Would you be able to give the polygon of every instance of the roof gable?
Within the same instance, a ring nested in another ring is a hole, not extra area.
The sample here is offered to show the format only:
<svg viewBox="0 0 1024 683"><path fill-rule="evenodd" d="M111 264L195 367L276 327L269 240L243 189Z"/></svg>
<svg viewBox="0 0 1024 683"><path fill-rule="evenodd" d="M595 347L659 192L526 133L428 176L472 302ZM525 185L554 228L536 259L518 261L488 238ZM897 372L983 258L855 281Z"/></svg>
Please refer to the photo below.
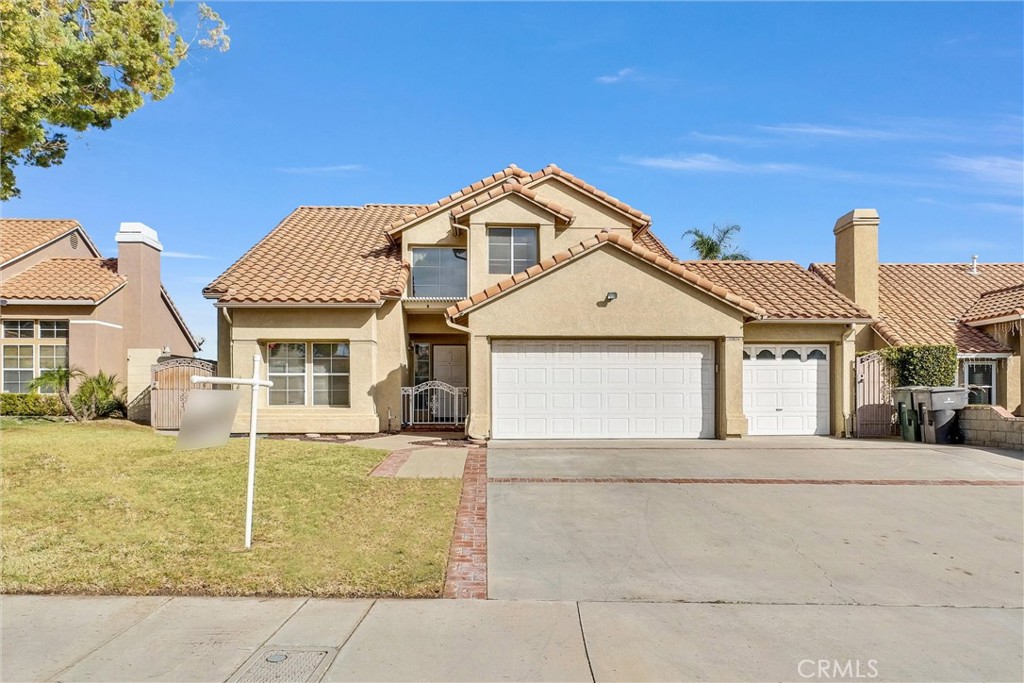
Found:
<svg viewBox="0 0 1024 683"><path fill-rule="evenodd" d="M449 318L462 317L473 309L545 274L552 271L592 250L606 247L619 249L689 284L699 290L741 311L749 317L762 318L767 312L752 302L734 294L723 287L687 269L680 264L658 255L620 234L606 231L543 260L539 263L447 308L446 313Z"/></svg>
<svg viewBox="0 0 1024 683"><path fill-rule="evenodd" d="M565 225L571 224L575 217L572 211L539 195L534 191L524 187L516 182L509 180L502 184L476 196L451 210L451 215L454 220L459 221L481 209L503 199L515 197L527 202L540 209L545 213L553 216Z"/></svg>
<svg viewBox="0 0 1024 683"><path fill-rule="evenodd" d="M525 179L530 175L511 163L508 167L459 190L428 205L408 206L406 212L392 220L387 227L387 234L393 237L399 234L406 228L426 218L467 199L496 184L512 178Z"/></svg>
<svg viewBox="0 0 1024 683"><path fill-rule="evenodd" d="M0 220L0 265L4 265L35 252L69 233L77 231L85 245L93 256L99 257L100 253L93 244L78 221L73 219L35 219L5 218Z"/></svg>
<svg viewBox="0 0 1024 683"><path fill-rule="evenodd" d="M543 169L531 174L524 182L525 187L533 187L551 179L565 184L592 197L607 207L623 215L638 229L648 228L652 219L647 215L564 170L554 164L550 164Z"/></svg>

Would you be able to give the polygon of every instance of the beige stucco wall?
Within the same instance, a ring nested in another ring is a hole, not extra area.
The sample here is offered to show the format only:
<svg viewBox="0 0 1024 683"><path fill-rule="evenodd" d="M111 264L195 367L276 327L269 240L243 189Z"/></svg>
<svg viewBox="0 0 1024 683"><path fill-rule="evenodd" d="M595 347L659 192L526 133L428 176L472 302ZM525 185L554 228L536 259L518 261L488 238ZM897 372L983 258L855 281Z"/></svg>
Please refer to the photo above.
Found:
<svg viewBox="0 0 1024 683"><path fill-rule="evenodd" d="M308 433L312 432L371 433L381 428L378 405L388 406L393 399L386 390L377 395L375 387L380 377L378 368L394 362L397 355L394 346L401 343L403 329L389 318L397 313L401 318L401 307L391 306L384 316L392 341L385 342L383 350L378 348L380 315L377 308L235 308L231 310L232 319L230 365L236 375L247 376L251 373L253 355L260 355L262 363L262 376L267 377L266 341L348 341L350 345L350 407L302 406L269 406L266 389L260 391L259 431L271 433ZM248 432L249 401L242 401L233 428L236 432ZM392 368L384 372L384 377L394 372ZM382 354L386 361L380 361Z"/></svg>
<svg viewBox="0 0 1024 683"><path fill-rule="evenodd" d="M4 278L12 277L28 269L42 261L51 258L73 258L90 257L94 255L79 234L77 241L77 247L73 246L71 236L76 232L65 235L39 250L3 266L0 270L0 274Z"/></svg>
<svg viewBox="0 0 1024 683"><path fill-rule="evenodd" d="M746 422L742 412L742 352L743 316L739 311L611 245L587 253L457 320L472 330L470 341L470 416L467 431L472 437L485 438L490 435L490 345L493 338L692 338L724 341L718 345L719 361L718 396L725 397L724 410L718 410L718 436L745 434ZM619 297L608 305L603 302L608 291L616 291Z"/></svg>
<svg viewBox="0 0 1024 683"><path fill-rule="evenodd" d="M820 344L829 346L830 364L830 430L833 435L844 436L850 427L850 420L854 411L854 364L856 356L855 326L826 323L786 323L753 321L747 324L744 331L744 344Z"/></svg>
<svg viewBox="0 0 1024 683"><path fill-rule="evenodd" d="M552 177L548 177L527 186L546 199L571 210L575 217L567 237L560 235L556 247L559 249L568 247L573 241L578 242L571 230L587 230L591 236L595 233L606 228L613 232L618 232L628 236L632 233L632 222L621 213L607 206L588 195Z"/></svg>

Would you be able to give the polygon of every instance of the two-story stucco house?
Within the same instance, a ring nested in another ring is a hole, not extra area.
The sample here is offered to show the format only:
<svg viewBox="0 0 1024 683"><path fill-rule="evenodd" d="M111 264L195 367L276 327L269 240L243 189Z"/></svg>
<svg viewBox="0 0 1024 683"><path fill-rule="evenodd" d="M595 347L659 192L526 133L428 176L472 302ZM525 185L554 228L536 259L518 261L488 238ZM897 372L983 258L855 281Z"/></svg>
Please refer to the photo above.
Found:
<svg viewBox="0 0 1024 683"><path fill-rule="evenodd" d="M2 391L24 394L31 380L50 367L70 365L92 375L100 371L116 375L125 386L129 403L150 384L151 365L162 355L192 356L200 347L161 282L161 246L156 231L140 223L122 223L115 237L118 247L118 258L104 258L76 220L0 218L0 325L2 329Z"/></svg>
<svg viewBox="0 0 1024 683"><path fill-rule="evenodd" d="M874 317L821 278L793 262L678 262L652 232L650 217L553 165L532 174L512 166L429 205L367 205L359 207L299 207L203 291L219 308L218 371L225 375L251 372L253 355L259 355L274 386L265 396L261 432L374 432L417 423L464 422L468 435L481 438L733 437L748 434L844 434L850 422L856 333ZM862 231L877 242L877 227L849 215L837 230ZM237 417L236 430L245 432L248 414ZM841 277L848 260L837 258Z"/></svg>

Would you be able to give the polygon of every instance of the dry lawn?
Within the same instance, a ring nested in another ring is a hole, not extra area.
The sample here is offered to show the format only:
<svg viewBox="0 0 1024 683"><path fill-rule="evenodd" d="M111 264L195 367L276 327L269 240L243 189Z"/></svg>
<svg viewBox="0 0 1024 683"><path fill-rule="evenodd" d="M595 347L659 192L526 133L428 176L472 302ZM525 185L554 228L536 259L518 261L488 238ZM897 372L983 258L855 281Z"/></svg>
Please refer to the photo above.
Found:
<svg viewBox="0 0 1024 683"><path fill-rule="evenodd" d="M173 452L174 439L123 421L72 424L5 419L0 427L2 588L4 592L130 594L373 596L429 597L441 594L460 486L457 480L372 478L366 475L387 453L343 445L263 440L258 445L253 550L245 552L243 542L247 441L235 438L223 448L188 452Z"/></svg>

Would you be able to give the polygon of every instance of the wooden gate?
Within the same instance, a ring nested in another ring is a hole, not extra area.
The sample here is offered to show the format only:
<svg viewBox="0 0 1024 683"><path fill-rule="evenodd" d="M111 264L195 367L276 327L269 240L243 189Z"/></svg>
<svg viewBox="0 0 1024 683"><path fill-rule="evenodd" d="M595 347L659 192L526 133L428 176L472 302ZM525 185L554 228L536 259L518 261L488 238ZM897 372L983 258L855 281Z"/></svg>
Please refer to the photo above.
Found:
<svg viewBox="0 0 1024 683"><path fill-rule="evenodd" d="M873 352L856 358L856 423L855 428L856 436L862 438L875 438L894 436L898 427L892 394L891 375L879 352Z"/></svg>
<svg viewBox="0 0 1024 683"><path fill-rule="evenodd" d="M181 420L190 390L194 387L199 388L211 388L211 385L204 384L192 385L190 379L194 375L210 377L216 375L216 364L210 361L188 358L174 358L152 365L152 381L150 389L150 423L153 428L159 430L176 430L180 428Z"/></svg>

